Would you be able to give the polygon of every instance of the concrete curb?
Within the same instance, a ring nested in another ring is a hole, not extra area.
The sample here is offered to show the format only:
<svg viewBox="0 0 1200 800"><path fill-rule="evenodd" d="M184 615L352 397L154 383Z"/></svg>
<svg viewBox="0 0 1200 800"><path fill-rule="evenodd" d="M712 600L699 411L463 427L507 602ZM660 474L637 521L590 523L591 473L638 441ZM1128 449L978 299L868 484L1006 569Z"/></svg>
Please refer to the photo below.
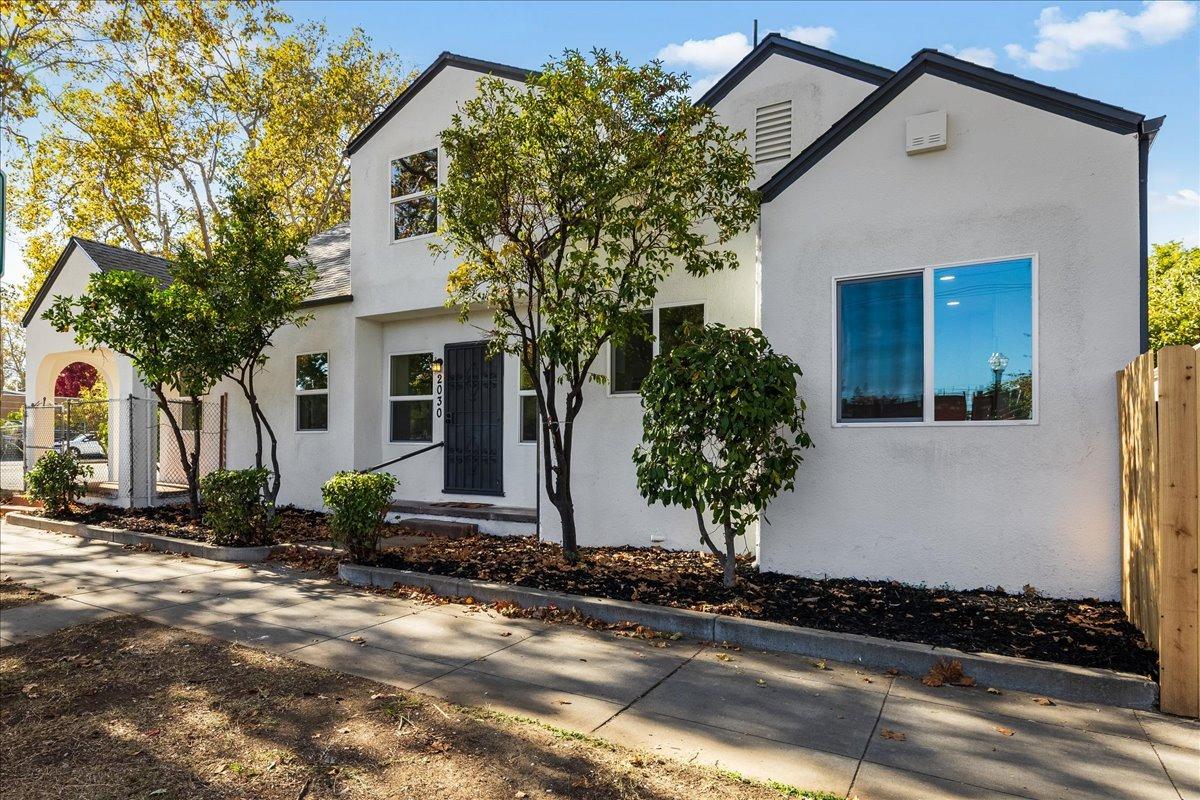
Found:
<svg viewBox="0 0 1200 800"><path fill-rule="evenodd" d="M10 512L5 518L12 523L34 528L125 545L147 545L156 550L190 555L216 561L244 563L266 561L271 555L272 546L238 547L227 547L160 535L89 525L14 512Z"/></svg>
<svg viewBox="0 0 1200 800"><path fill-rule="evenodd" d="M564 594L516 586L388 568L342 563L337 570L340 578L354 585L390 588L396 584L425 588L439 595L455 597L469 596L484 602L510 601L525 607L553 606L570 609L609 623L631 622L669 633L679 633L694 638L856 664L881 669L894 669L916 676L923 675L940 659L958 660L979 685L1032 693L1077 702L1150 710L1158 704L1158 685L1146 678L1113 671L981 653L972 653L924 644L890 640L633 602Z"/></svg>

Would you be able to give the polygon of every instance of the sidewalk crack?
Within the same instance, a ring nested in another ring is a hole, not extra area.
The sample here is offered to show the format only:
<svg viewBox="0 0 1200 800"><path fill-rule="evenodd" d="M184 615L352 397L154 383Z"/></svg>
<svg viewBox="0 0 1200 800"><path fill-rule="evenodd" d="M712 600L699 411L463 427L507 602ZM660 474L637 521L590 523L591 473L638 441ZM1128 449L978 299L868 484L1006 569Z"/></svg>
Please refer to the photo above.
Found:
<svg viewBox="0 0 1200 800"><path fill-rule="evenodd" d="M886 690L875 722L859 757L849 786L846 793L848 799L852 793L867 752L879 726L887 702L890 696L890 692L896 682L894 676Z"/></svg>
<svg viewBox="0 0 1200 800"><path fill-rule="evenodd" d="M670 678L704 651L708 645L702 641L695 652L677 665L668 673L628 703L623 706L599 724L590 729L587 733L594 733L644 698L655 689Z"/></svg>

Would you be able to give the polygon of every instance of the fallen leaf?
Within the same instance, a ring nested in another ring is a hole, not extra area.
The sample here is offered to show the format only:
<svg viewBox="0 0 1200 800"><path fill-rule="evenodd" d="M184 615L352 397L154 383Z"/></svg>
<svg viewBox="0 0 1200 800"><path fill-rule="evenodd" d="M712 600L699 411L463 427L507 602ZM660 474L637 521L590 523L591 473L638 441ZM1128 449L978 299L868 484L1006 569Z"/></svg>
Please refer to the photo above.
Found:
<svg viewBox="0 0 1200 800"><path fill-rule="evenodd" d="M994 726L995 731L1002 735L1007 736L1013 736L1015 732L1011 729L1003 726Z"/></svg>
<svg viewBox="0 0 1200 800"><path fill-rule="evenodd" d="M963 687L975 686L975 679L964 674L960 660L947 660L940 657L921 680L924 685L932 687L937 687L947 684Z"/></svg>
<svg viewBox="0 0 1200 800"><path fill-rule="evenodd" d="M730 662L734 659L726 653L717 653L716 656L718 660L725 662Z"/></svg>
<svg viewBox="0 0 1200 800"><path fill-rule="evenodd" d="M766 685L766 681L762 679L756 679L756 684L761 687L765 687Z"/></svg>
<svg viewBox="0 0 1200 800"><path fill-rule="evenodd" d="M887 728L883 728L881 734L883 738L896 741L906 741L906 734Z"/></svg>
<svg viewBox="0 0 1200 800"><path fill-rule="evenodd" d="M1055 702L1048 698L1042 697L1034 697L1034 702L1040 705L1045 706L1056 706Z"/></svg>
<svg viewBox="0 0 1200 800"><path fill-rule="evenodd" d="M986 691L990 694L997 695L1002 695L1003 693L1002 691L993 687L988 687Z"/></svg>

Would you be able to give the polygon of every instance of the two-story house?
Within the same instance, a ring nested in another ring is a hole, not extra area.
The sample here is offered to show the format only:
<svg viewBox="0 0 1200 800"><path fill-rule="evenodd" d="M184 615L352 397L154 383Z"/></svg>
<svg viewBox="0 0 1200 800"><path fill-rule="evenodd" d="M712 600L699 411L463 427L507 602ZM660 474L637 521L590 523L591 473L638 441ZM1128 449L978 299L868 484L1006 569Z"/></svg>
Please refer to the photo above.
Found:
<svg viewBox="0 0 1200 800"><path fill-rule="evenodd" d="M1145 347L1146 159L1158 120L926 50L895 72L772 34L701 98L728 126L746 131L763 203L758 225L734 242L741 268L700 278L677 274L665 280L647 316L655 338L606 351L598 366L608 384L590 386L578 425L573 481L581 543L695 548L699 543L691 511L648 506L636 490L631 454L641 435L640 381L661 344L690 319L762 328L775 347L799 362L813 440L793 491L776 499L748 543L764 569L802 574L894 579L960 586L1032 584L1051 594L1116 597L1119 585L1119 489L1114 372ZM536 408L513 357L488 360L481 339L491 316L482 310L464 324L444 304L449 263L429 251L439 220L435 191L447 168L438 135L484 73L519 82L526 70L444 53L348 145L353 187L350 222L314 237L309 253L321 272L308 326L279 335L259 387L281 439L284 502L320 508L320 486L335 470L368 467L414 454L387 467L400 478L397 511L406 516L471 520L493 533L533 532L555 539L558 516L540 494ZM106 356L82 353L37 316L45 296L79 292L89 271L114 268L163 269L161 261L117 257L120 249L74 240L29 312L29 402L42 398L64 363ZM236 391L230 391L227 463L244 466L254 458L248 414ZM116 395L137 391L136 378L117 356L102 370Z"/></svg>

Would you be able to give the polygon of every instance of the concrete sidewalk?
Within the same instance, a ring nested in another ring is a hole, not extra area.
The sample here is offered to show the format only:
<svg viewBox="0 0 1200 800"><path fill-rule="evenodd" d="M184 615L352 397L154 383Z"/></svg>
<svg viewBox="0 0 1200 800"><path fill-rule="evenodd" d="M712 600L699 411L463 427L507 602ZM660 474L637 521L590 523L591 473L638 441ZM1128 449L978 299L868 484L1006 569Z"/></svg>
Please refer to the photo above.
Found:
<svg viewBox="0 0 1200 800"><path fill-rule="evenodd" d="M351 590L326 579L273 565L247 567L151 553L0 523L0 573L60 598L7 612L0 619L0 647L108 615L130 612L164 624L199 630L231 641L467 705L489 706L672 758L709 763L753 777L870 800L890 798L1127 798L1200 800L1200 727L1191 722L1133 710L1065 703L1041 705L1031 695L945 687L932 689L913 679L782 654L728 650L708 643L680 640L666 646L572 626L509 618L461 605L430 606Z"/></svg>

